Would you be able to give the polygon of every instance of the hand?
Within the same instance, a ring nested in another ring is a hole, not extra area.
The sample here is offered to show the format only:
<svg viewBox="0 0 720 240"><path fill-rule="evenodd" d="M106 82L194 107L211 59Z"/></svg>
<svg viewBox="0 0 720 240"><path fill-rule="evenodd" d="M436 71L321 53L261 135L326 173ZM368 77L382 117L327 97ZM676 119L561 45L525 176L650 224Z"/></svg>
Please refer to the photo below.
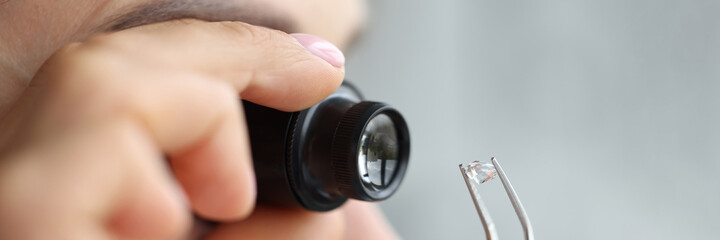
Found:
<svg viewBox="0 0 720 240"><path fill-rule="evenodd" d="M238 96L255 103L287 111L304 109L322 100L340 85L344 74L342 66L334 66L308 51L292 37L284 33L237 22L212 23L193 20L179 20L145 26L92 37L83 42L71 44L59 50L42 67L16 106L0 123L0 239L180 239L188 230L193 213L212 220L227 222L240 221L220 228L218 232L252 225L253 220L272 215L301 231L313 231L315 214L302 211L283 211L260 208L249 218L243 221L254 209L255 187L247 136ZM252 237L279 236L276 232L262 232ZM166 157L172 170L167 172ZM215 236L228 236L220 232Z"/></svg>

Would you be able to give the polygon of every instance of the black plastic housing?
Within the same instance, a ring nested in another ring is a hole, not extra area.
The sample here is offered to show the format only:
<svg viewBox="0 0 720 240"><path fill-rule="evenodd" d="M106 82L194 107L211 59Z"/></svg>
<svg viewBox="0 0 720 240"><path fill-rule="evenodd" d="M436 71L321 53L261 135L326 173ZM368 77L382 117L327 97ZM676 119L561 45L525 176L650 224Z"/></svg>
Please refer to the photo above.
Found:
<svg viewBox="0 0 720 240"><path fill-rule="evenodd" d="M342 205L348 197L368 201L382 200L390 196L400 184L406 170L409 154L409 135L405 121L396 110L382 103L362 102L362 96L356 88L346 82L339 89L326 99L308 109L297 112L284 112L243 101L248 128L258 188L258 203L290 207L300 207L315 211L329 211ZM354 114L364 118L350 121L353 114L345 114L355 106L362 106L361 102L376 111L380 109L393 117L394 124L398 126L402 148L400 165L394 176L395 181L389 189L381 193L368 193L359 182L356 163L353 168L353 147L357 151L358 131L362 131L370 115L363 112ZM353 126L353 121L360 122Z"/></svg>

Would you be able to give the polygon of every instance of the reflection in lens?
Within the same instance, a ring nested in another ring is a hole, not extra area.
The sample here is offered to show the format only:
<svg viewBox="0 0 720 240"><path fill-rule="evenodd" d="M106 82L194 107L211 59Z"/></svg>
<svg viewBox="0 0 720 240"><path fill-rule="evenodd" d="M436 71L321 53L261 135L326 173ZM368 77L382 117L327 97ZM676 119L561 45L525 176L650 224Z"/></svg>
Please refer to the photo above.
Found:
<svg viewBox="0 0 720 240"><path fill-rule="evenodd" d="M398 161L398 149L397 134L395 126L391 118L384 114L379 114L370 120L363 133L361 139L358 156L358 166L363 183L372 189L381 190L390 184L395 173Z"/></svg>

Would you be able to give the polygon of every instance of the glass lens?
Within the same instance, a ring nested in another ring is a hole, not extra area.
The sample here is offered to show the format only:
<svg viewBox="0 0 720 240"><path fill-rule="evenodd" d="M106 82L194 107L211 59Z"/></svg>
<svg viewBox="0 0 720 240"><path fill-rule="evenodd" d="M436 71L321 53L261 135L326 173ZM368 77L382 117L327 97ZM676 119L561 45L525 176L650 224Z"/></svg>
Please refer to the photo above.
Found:
<svg viewBox="0 0 720 240"><path fill-rule="evenodd" d="M364 184L371 189L380 191L390 184L395 173L398 162L398 140L395 126L391 118L384 114L379 114L370 120L365 129L362 135L358 157L358 165L361 177Z"/></svg>

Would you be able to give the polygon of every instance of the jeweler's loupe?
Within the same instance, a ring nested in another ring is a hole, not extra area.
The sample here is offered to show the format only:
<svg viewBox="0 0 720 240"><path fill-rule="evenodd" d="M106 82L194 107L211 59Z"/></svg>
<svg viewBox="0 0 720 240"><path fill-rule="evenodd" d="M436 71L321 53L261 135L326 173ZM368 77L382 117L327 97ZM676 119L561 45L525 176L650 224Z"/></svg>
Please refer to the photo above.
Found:
<svg viewBox="0 0 720 240"><path fill-rule="evenodd" d="M323 101L305 110L297 112L284 112L243 101L248 126L258 188L258 203L285 206L300 206L306 209L317 211L328 211L340 206L349 198L367 201L376 201L386 199L396 191L405 173L408 163L410 143L408 127L401 114L391 106L378 102L364 101L359 91L349 83L343 83L339 89Z"/></svg>

